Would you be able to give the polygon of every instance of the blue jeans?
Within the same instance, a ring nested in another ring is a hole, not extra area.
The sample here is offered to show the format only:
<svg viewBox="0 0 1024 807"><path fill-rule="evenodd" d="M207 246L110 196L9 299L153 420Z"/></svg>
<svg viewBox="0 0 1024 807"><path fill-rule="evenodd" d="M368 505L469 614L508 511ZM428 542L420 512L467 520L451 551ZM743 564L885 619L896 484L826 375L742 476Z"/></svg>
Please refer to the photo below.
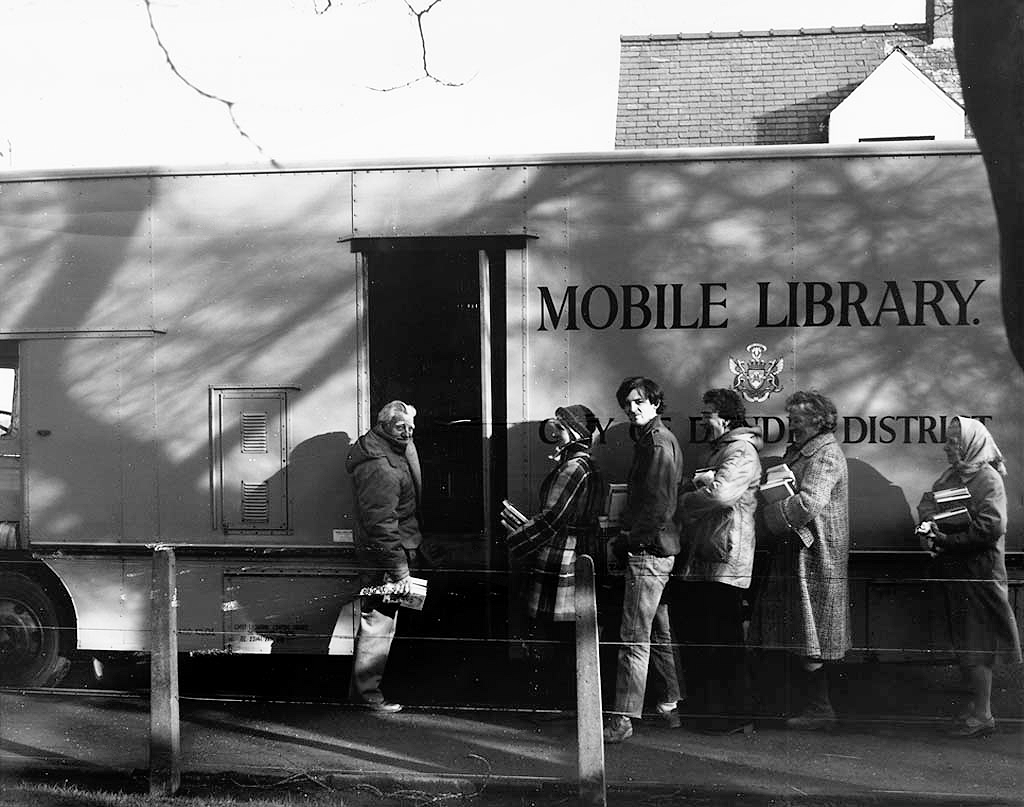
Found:
<svg viewBox="0 0 1024 807"><path fill-rule="evenodd" d="M681 698L671 634L668 606L662 603L662 596L675 561L674 557L660 557L648 554L635 555L630 552L625 571L625 586L620 634L622 645L619 649L614 707L610 712L638 718L642 715L649 663L653 663L657 683L663 691L659 693L659 702L674 702Z"/></svg>

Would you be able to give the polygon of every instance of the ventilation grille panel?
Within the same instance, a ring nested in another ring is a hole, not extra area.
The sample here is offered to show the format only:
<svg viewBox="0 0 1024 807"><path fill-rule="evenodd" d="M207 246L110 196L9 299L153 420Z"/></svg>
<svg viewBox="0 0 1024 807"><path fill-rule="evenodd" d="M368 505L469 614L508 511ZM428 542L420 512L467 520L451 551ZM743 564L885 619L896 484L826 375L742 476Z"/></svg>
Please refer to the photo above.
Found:
<svg viewBox="0 0 1024 807"><path fill-rule="evenodd" d="M270 506L269 487L266 483L250 484L243 481L241 485L241 520L246 523L269 523L270 517Z"/></svg>
<svg viewBox="0 0 1024 807"><path fill-rule="evenodd" d="M241 453L267 453L269 444L268 419L266 412L245 413L241 414Z"/></svg>

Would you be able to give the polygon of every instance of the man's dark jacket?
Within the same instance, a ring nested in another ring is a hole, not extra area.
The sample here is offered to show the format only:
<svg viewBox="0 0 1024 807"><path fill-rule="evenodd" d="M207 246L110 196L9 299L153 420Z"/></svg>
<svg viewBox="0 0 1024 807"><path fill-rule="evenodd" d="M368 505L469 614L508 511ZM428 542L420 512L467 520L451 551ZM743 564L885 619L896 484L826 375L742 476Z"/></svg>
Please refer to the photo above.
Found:
<svg viewBox="0 0 1024 807"><path fill-rule="evenodd" d="M677 440L657 415L640 430L635 443L633 460L627 479L628 486L627 503L622 520L622 529L626 535L626 550L636 553L646 551L659 556L674 556L680 552L680 534L674 519L679 485L682 477L682 453Z"/></svg>
<svg viewBox="0 0 1024 807"><path fill-rule="evenodd" d="M417 513L421 482L418 456L411 440L404 450L375 428L357 440L346 459L346 468L353 478L356 503L356 521L354 535L360 561L366 570L380 570L396 580L410 574L405 550L415 550L422 542Z"/></svg>

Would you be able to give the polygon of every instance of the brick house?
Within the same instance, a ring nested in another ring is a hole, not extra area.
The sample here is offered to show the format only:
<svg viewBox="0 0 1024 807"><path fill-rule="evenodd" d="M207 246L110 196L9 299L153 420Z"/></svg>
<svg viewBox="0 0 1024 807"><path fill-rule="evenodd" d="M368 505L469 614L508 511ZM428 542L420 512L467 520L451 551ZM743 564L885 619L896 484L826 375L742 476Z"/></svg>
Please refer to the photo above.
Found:
<svg viewBox="0 0 1024 807"><path fill-rule="evenodd" d="M626 36L620 38L620 69L615 148L641 148L942 139L970 137L953 50L952 29L952 0L923 0L924 22L882 26L720 33Z"/></svg>

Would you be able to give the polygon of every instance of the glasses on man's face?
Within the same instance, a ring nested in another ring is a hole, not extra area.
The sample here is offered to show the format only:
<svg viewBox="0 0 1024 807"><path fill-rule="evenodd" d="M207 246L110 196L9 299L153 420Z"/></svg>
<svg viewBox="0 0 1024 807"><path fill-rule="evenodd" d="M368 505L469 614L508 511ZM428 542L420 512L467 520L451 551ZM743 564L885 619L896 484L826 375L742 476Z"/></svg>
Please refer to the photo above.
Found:
<svg viewBox="0 0 1024 807"><path fill-rule="evenodd" d="M713 416L717 414L717 410L701 410L700 413L701 417L705 419L709 419Z"/></svg>
<svg viewBox="0 0 1024 807"><path fill-rule="evenodd" d="M411 436L415 430L415 426L410 424L400 423L393 423L390 429L396 434L403 436Z"/></svg>

